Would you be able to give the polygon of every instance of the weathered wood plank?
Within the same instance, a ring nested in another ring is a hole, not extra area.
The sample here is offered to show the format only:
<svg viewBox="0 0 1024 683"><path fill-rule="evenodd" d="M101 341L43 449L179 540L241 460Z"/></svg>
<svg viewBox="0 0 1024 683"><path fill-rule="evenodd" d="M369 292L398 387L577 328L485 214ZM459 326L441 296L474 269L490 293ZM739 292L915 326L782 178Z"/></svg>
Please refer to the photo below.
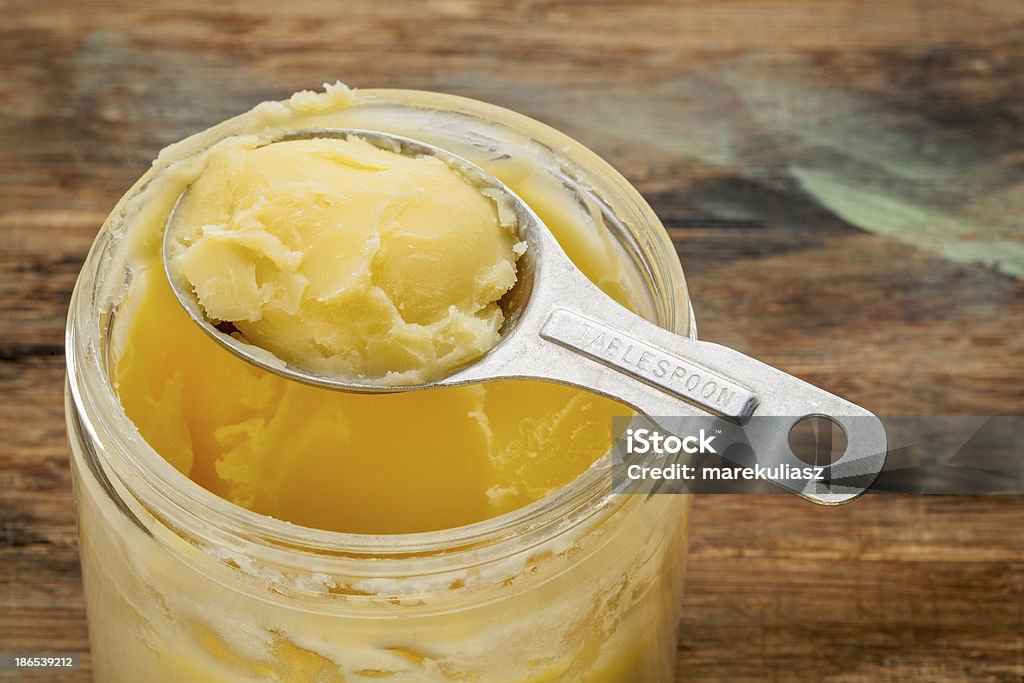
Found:
<svg viewBox="0 0 1024 683"><path fill-rule="evenodd" d="M632 180L663 218L684 262L702 336L734 346L876 409L891 414L1020 414L1024 405L1024 223L1024 3L1007 1L689 0L636 3L471 0L389 3L254 2L229 6L215 3L39 2L6 0L0 35L0 437L0 651L87 651L62 412L63 330L67 302L82 258L106 213L162 146L264 100L339 78L356 86L441 89L506 105L560 127L598 151ZM871 496L839 509L817 509L789 497L702 497L696 506L679 656L679 681L1024 681L1024 502L1017 498ZM86 669L59 680L88 680Z"/></svg>

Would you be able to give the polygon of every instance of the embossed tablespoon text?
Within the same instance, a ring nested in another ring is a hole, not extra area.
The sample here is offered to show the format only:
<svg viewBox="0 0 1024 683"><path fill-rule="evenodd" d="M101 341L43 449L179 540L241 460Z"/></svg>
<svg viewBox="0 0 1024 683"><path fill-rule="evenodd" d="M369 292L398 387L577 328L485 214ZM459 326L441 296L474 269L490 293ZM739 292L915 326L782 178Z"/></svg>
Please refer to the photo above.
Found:
<svg viewBox="0 0 1024 683"><path fill-rule="evenodd" d="M393 386L369 383L350 378L319 376L292 366L221 331L206 318L188 283L167 267L176 244L174 209L168 219L163 242L163 259L172 288L191 318L216 340L242 358L273 373L315 385L348 392L383 393L462 385L495 380L532 379L577 386L630 405L664 430L674 434L683 418L712 415L746 427L751 443L758 447L761 464L807 467L789 448L789 430L807 416L824 416L839 424L846 433L848 450L832 464L829 482L776 480L778 484L818 503L842 503L861 493L883 466L887 440L881 423L871 412L728 347L676 335L627 310L602 292L577 269L533 210L503 183L463 158L425 143L380 132L349 129L303 129L276 138L268 144L285 140L356 136L380 147L413 156L427 155L441 158L481 186L504 195L517 215L520 237L529 247L517 263L517 284L501 299L506 318L498 345L473 363L429 384ZM752 416L772 416L771 420L749 421Z"/></svg>

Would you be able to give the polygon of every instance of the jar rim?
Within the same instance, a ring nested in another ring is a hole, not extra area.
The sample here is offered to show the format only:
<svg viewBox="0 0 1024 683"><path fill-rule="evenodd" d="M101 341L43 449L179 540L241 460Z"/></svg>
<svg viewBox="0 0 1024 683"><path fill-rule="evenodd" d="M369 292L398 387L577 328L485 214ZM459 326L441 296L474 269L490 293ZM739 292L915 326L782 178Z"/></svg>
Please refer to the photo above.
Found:
<svg viewBox="0 0 1024 683"><path fill-rule="evenodd" d="M137 513L179 526L187 520L190 532L207 541L252 547L253 542L278 563L293 564L297 553L305 559L315 555L328 563L370 557L398 562L441 554L446 569L451 569L452 554L469 550L475 558L486 548L499 548L502 540L514 538L520 551L523 537L542 531L544 540L573 527L605 509L621 505L609 484L611 455L606 453L572 481L538 500L501 515L465 525L437 530L398 534L362 534L305 527L248 510L208 490L174 468L141 435L120 404L110 372L108 352L114 312L103 310L102 275L116 258L113 231L130 198L140 193L159 165L155 165L121 198L94 242L77 281L70 304L66 333L69 410L74 409L84 438L102 446L96 454L100 466L126 504ZM640 255L649 271L642 274L659 308L656 323L697 336L679 258L666 258L676 253L659 219L632 184L595 153L559 131L522 114L498 106L458 96L423 91L386 89L358 91L365 100L467 113L501 125L543 133L541 143L554 149L571 146L566 159L589 177L600 177L642 220L642 225L623 226L629 233L638 228L654 248ZM192 137L221 132L227 137L243 114Z"/></svg>

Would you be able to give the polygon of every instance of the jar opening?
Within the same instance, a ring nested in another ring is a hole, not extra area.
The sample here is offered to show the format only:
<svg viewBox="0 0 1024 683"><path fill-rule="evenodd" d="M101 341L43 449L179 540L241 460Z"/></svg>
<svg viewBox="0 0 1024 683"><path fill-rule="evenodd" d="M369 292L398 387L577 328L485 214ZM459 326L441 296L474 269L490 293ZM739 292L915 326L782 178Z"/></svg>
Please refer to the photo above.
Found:
<svg viewBox="0 0 1024 683"><path fill-rule="evenodd" d="M202 543L244 547L278 563L296 564L296 556L316 556L325 566L369 557L388 561L378 566L386 573L395 571L392 565L414 557L420 564L432 557L441 560L437 567L452 568L452 555L464 555L467 562L483 561L485 556L500 556L509 540L521 551L525 541L548 539L624 502L611 492L609 454L605 454L573 481L543 498L511 512L468 525L435 531L388 535L355 534L302 527L242 508L206 489L175 469L144 440L122 408L111 376L117 352L114 333L131 280L130 260L121 239L128 226L127 211L151 177L152 170L122 199L96 241L79 277L71 303L66 337L70 404L85 442L93 443L94 473L111 484L107 491L145 526L153 521L184 530ZM693 334L692 316L674 249L653 212L630 184L597 156L566 137L523 116L489 105L444 95L443 102L453 110L469 108L472 114L502 127L529 129L540 152L550 155L561 183L591 214L597 229L606 230L632 270L629 274L646 300L635 302L639 312L666 327ZM413 101L417 94L410 91L360 91L382 100L397 96ZM230 134L231 120L214 129Z"/></svg>

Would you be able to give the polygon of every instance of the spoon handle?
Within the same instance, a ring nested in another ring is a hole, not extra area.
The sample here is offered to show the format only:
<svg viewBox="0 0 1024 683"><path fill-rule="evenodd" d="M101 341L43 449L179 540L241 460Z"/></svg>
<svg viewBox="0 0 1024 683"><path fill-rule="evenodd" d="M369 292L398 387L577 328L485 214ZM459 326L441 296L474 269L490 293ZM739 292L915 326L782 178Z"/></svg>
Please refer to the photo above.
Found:
<svg viewBox="0 0 1024 683"><path fill-rule="evenodd" d="M831 504L848 501L865 490L881 469L886 455L886 436L880 421L869 411L730 348L675 335L632 313L604 298L601 319L564 307L553 308L540 329L538 337L593 362L571 365L579 374L570 381L576 385L598 388L608 375L615 379L615 396L636 408L667 433L682 436L692 433L699 422L685 416L704 413L722 418L708 425L720 435L717 453L741 466L760 465L776 473L808 472L808 464L796 456L789 442L789 433L798 422L810 416L823 416L837 423L847 435L848 447L844 454L827 468L827 477L811 468L811 478L768 476L775 483L817 502ZM726 443L746 440L751 449L721 449ZM624 383L619 376L633 380Z"/></svg>
<svg viewBox="0 0 1024 683"><path fill-rule="evenodd" d="M820 504L843 503L863 493L881 470L886 457L886 435L880 419L867 410L731 348L677 335L635 314L613 301L568 264L557 277L558 287L539 286L532 295L528 311L510 343L496 348L473 367L450 378L456 383L502 378L533 378L576 386L616 399L636 409L666 433L682 437L693 432L695 425L704 424L718 433L717 447L744 440L751 448L716 450L718 455L743 467L758 465L789 474L809 467L791 449L788 436L795 424L810 416L822 416L840 425L849 443L842 456L825 469L824 479L767 476L774 483Z"/></svg>

